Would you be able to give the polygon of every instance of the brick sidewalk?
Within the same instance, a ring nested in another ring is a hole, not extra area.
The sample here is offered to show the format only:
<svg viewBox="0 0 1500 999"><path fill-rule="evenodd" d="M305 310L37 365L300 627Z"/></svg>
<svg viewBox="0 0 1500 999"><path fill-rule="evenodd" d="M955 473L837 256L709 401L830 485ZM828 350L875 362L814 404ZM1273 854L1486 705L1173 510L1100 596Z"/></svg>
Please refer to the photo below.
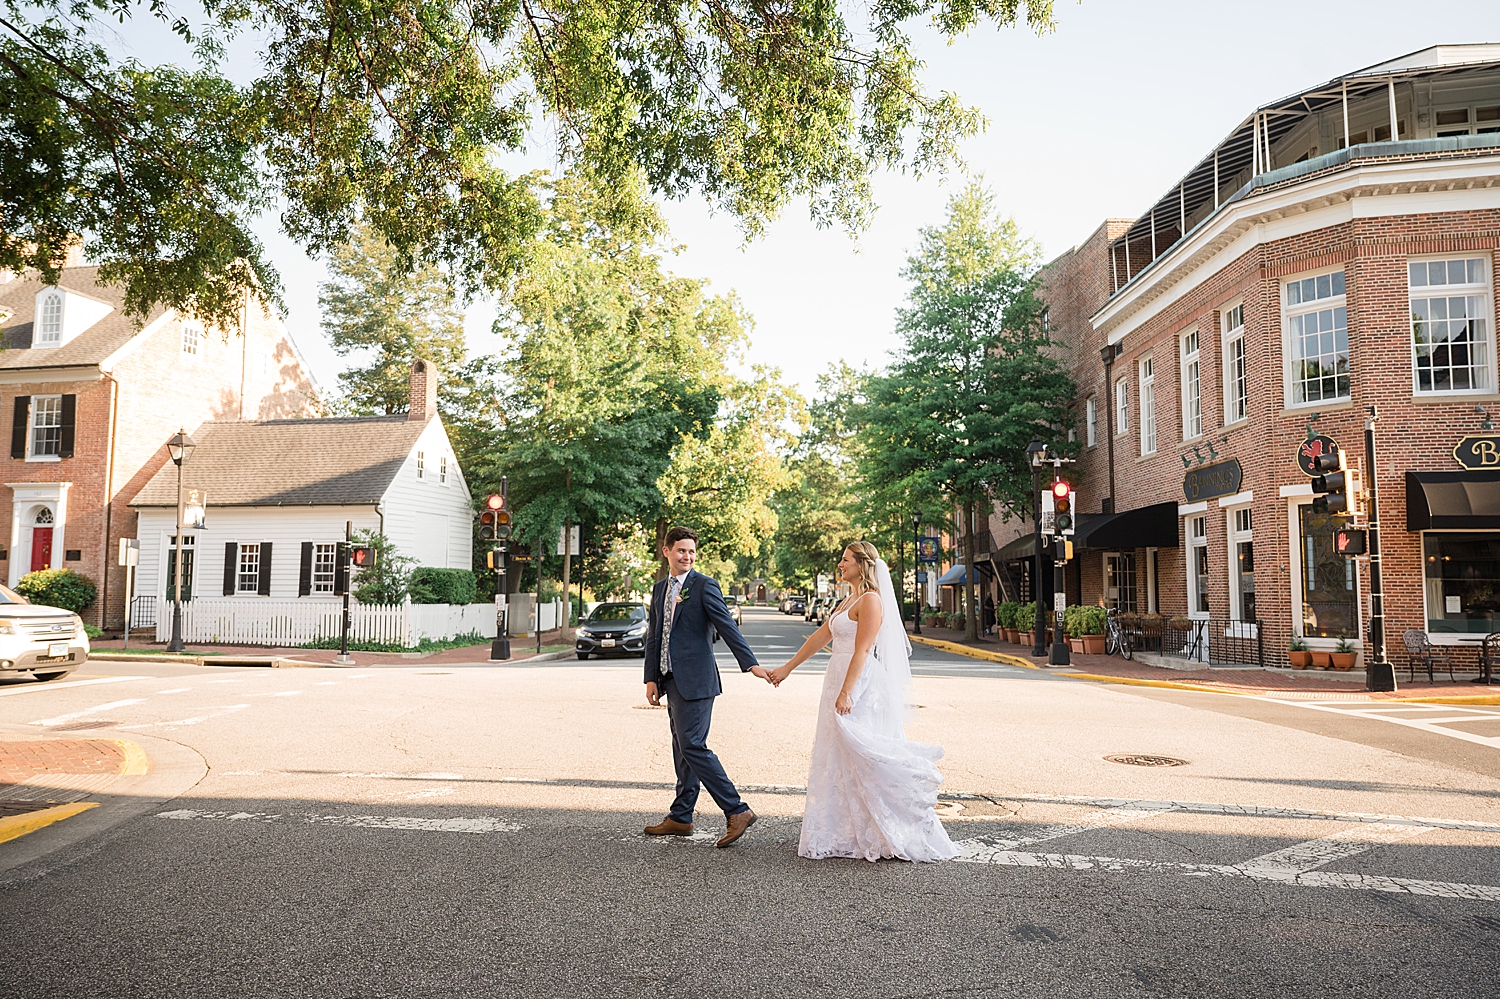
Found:
<svg viewBox="0 0 1500 999"><path fill-rule="evenodd" d="M1398 692L1368 692L1359 679L1337 679L1320 670L1297 671L1266 669L1211 669L1183 670L1153 666L1112 656L1070 653L1071 667L1080 672L1120 679L1176 683L1300 699L1395 699L1417 697L1460 697L1493 696L1500 700L1500 689L1472 683L1466 678L1453 682L1445 680L1429 684L1425 679L1407 682L1403 670L1397 669ZM1046 657L1032 657L1031 647L1016 645L994 637L969 642L962 631L924 626L922 637L968 646L980 650L1019 657L1038 665L1045 664Z"/></svg>

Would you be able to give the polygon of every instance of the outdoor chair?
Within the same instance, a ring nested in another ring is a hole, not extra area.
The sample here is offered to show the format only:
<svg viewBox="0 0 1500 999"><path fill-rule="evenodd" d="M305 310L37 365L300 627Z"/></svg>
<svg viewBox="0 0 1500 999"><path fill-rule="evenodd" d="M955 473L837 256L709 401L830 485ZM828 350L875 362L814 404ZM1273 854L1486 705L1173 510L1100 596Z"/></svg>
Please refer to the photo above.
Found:
<svg viewBox="0 0 1500 999"><path fill-rule="evenodd" d="M1500 632L1495 632L1487 635L1483 641L1480 652L1479 664L1484 684L1493 684L1495 667L1500 664Z"/></svg>
<svg viewBox="0 0 1500 999"><path fill-rule="evenodd" d="M1425 632L1417 629L1411 629L1404 632L1403 639L1408 654L1409 681L1414 680L1415 670L1419 664L1425 665L1430 683L1435 682L1434 673L1435 662L1439 662L1449 672L1450 680L1455 680L1450 659L1446 654L1435 650Z"/></svg>

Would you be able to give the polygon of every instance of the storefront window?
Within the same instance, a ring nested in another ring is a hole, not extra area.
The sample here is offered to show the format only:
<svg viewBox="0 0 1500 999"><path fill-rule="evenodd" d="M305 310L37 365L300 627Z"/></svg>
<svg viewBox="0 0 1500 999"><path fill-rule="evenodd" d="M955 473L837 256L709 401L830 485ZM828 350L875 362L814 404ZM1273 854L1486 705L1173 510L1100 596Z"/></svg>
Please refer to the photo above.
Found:
<svg viewBox="0 0 1500 999"><path fill-rule="evenodd" d="M1316 513L1308 503L1300 507L1303 635L1307 637L1335 638L1342 636L1357 638L1360 633L1356 587L1355 560L1336 554L1332 536L1339 524L1327 514Z"/></svg>
<svg viewBox="0 0 1500 999"><path fill-rule="evenodd" d="M1209 611L1208 597L1209 575L1209 567L1207 533L1207 518L1202 516L1190 517L1187 524L1189 565L1190 574L1189 583L1189 612L1196 615L1207 615Z"/></svg>
<svg viewBox="0 0 1500 999"><path fill-rule="evenodd" d="M1135 553L1125 553L1106 555L1106 598L1117 610L1127 613L1136 613L1138 608Z"/></svg>
<svg viewBox="0 0 1500 999"><path fill-rule="evenodd" d="M1500 533L1428 533L1423 534L1428 629L1429 633L1465 633L1484 634L1500 630Z"/></svg>

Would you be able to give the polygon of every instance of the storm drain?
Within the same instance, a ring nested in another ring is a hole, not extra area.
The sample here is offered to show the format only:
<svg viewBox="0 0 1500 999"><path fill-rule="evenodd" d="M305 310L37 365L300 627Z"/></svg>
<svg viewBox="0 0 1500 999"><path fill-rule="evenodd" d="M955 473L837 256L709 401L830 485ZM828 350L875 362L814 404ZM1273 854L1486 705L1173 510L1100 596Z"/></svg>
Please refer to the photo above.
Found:
<svg viewBox="0 0 1500 999"><path fill-rule="evenodd" d="M1135 754L1119 754L1117 755L1107 755L1103 758L1108 761L1127 765L1145 767L1170 767L1187 765L1189 761L1164 756Z"/></svg>

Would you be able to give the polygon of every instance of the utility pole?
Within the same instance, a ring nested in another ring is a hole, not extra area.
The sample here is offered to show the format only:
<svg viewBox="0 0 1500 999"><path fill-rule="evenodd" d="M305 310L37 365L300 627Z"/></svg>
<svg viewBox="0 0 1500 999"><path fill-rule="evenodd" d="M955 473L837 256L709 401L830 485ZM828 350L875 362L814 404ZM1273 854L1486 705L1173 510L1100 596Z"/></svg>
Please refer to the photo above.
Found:
<svg viewBox="0 0 1500 999"><path fill-rule="evenodd" d="M1044 541L1042 529L1040 472L1047 448L1039 439L1034 438L1027 449L1031 462L1033 474L1033 509L1035 552L1035 570L1032 582L1032 593L1035 604L1033 649L1032 655L1039 658L1048 654L1045 644L1045 607L1041 597L1044 577L1043 573Z"/></svg>
<svg viewBox="0 0 1500 999"><path fill-rule="evenodd" d="M1387 661L1384 625L1378 504L1378 481L1375 444L1375 424L1378 418L1376 406L1369 405L1364 427L1366 476L1368 484L1368 550L1370 569L1370 623L1368 631L1373 659L1366 662L1366 689L1373 691L1396 691L1394 664Z"/></svg>
<svg viewBox="0 0 1500 999"><path fill-rule="evenodd" d="M343 551L338 553L335 571L343 573L342 615L340 652L335 662L347 665L354 663L348 652L348 642L351 623L350 596L352 568L349 562L349 550L352 545L352 520L346 522L346 537Z"/></svg>

